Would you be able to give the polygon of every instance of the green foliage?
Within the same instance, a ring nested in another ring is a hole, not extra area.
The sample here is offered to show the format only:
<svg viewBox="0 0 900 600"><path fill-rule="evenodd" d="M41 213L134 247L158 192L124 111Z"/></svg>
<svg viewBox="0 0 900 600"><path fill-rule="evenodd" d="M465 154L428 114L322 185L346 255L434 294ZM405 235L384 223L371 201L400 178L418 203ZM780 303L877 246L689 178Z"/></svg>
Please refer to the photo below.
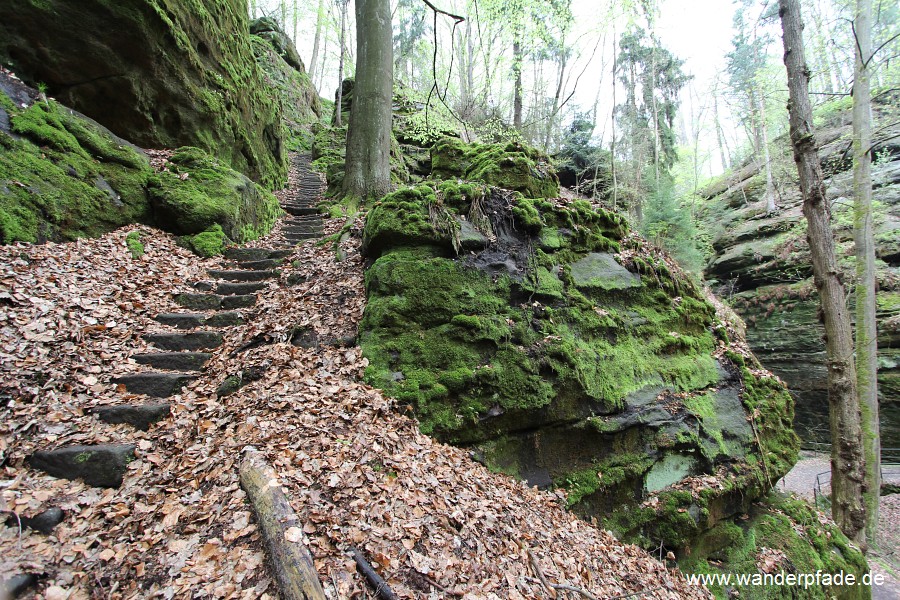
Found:
<svg viewBox="0 0 900 600"><path fill-rule="evenodd" d="M429 147L443 138L449 136L453 137L458 136L459 125L450 112L436 97L432 96L430 105L428 102L428 95L412 88L398 84L394 89L393 105L394 109L393 131L396 138L400 143L416 145L422 147Z"/></svg>
<svg viewBox="0 0 900 600"><path fill-rule="evenodd" d="M132 256L132 258L137 259L144 255L145 249L141 241L141 236L139 231L132 231L127 234L125 239L126 245Z"/></svg>
<svg viewBox="0 0 900 600"><path fill-rule="evenodd" d="M704 256L697 247L698 229L688 209L680 204L675 195L671 179L667 175L660 178L660 186L648 195L644 208L644 218L641 224L641 233L656 246L669 252L679 263L684 268L693 272L700 272L705 265Z"/></svg>

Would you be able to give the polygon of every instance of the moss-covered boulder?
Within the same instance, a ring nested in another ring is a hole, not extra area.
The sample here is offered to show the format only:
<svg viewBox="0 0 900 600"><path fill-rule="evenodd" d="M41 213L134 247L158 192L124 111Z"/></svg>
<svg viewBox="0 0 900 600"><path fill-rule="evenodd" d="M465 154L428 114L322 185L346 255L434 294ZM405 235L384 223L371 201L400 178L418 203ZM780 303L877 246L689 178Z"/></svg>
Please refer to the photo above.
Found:
<svg viewBox="0 0 900 600"><path fill-rule="evenodd" d="M322 110L318 94L310 79L300 58L297 54L292 41L278 26L273 19L267 17L251 21L251 46L267 86L278 93L281 101L286 128L286 142L288 149L308 151L312 143L312 125L319 122Z"/></svg>
<svg viewBox="0 0 900 600"><path fill-rule="evenodd" d="M243 175L231 169L199 148L185 147L180 149L169 159L169 169L150 177L149 194L155 220L163 229L181 235L206 234L210 238L223 234L232 241L240 243L255 239L269 232L282 212L277 199L269 192ZM212 240L203 239L200 243L206 249Z"/></svg>
<svg viewBox="0 0 900 600"><path fill-rule="evenodd" d="M456 178L483 182L495 186L520 192L527 198L552 198L559 195L559 183L549 158L538 150L518 142L510 142L506 144L468 144L457 138L445 138L432 146L431 151L432 178L449 179Z"/></svg>
<svg viewBox="0 0 900 600"><path fill-rule="evenodd" d="M268 188L281 183L286 175L286 156L280 103L266 87L251 49L246 0L138 0L130 2L103 0L43 0L0 3L0 62L29 82L46 84L48 92L64 103L97 120L115 133L142 146L172 148L185 145L201 147Z"/></svg>
<svg viewBox="0 0 900 600"><path fill-rule="evenodd" d="M799 186L787 135L775 141L772 151L772 167L778 194L777 212L766 212L765 175L754 160L711 183L704 192L703 215L712 234L713 253L705 275L746 321L748 342L765 366L784 379L797 399L797 428L803 438L825 442L829 439L824 331L818 312L818 298L813 281ZM873 195L878 287L877 310L882 443L886 447L900 447L900 275L900 129L893 108L876 104L874 114L880 132L873 151L878 158L873 165ZM846 154L851 134L850 120L845 111L839 111L822 123L817 135L832 212L832 220L840 269L848 289L855 276L855 262L852 229L852 170ZM851 310L855 302L855 294L849 295Z"/></svg>
<svg viewBox="0 0 900 600"><path fill-rule="evenodd" d="M424 430L452 443L472 445L488 465L536 483L568 488L570 504L581 513L602 517L621 533L681 547L718 520L740 511L745 501L763 493L794 461L797 444L791 429L792 401L778 380L754 374L738 353L730 354L723 326L704 296L666 260L628 232L622 218L581 201L564 205L467 183L444 181L398 190L370 208L364 233L364 251L373 262L366 276L368 300L359 339L370 364L366 377L414 409ZM692 512L690 518L671 523L665 511L630 520L647 497L676 494L657 506ZM704 495L678 494L672 488L698 476L716 480ZM483 239L464 251L460 236L464 223Z"/></svg>
<svg viewBox="0 0 900 600"><path fill-rule="evenodd" d="M148 159L140 150L86 117L51 100L39 99L40 95L6 73L0 72L0 243L62 241L98 235L132 222L150 222L152 218L145 185L152 172Z"/></svg>

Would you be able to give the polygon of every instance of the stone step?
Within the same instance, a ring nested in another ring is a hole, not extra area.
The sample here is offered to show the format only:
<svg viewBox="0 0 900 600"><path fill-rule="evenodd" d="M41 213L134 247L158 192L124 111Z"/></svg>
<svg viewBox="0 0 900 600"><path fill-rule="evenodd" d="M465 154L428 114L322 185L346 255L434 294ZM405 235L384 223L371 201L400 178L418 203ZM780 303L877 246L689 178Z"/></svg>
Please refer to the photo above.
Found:
<svg viewBox="0 0 900 600"><path fill-rule="evenodd" d="M258 282L277 277L279 273L277 270L229 270L209 269L208 274L214 278L238 282Z"/></svg>
<svg viewBox="0 0 900 600"><path fill-rule="evenodd" d="M291 255L291 250L284 250L265 248L247 248L233 247L225 250L224 255L224 259L242 262L249 261L284 258Z"/></svg>
<svg viewBox="0 0 900 600"><path fill-rule="evenodd" d="M153 397L162 398L168 397L177 393L186 385L197 378L196 376L179 373L157 372L145 372L122 376L112 379L113 383L124 385L128 392L134 394L142 394Z"/></svg>
<svg viewBox="0 0 900 600"><path fill-rule="evenodd" d="M323 231L323 223L318 223L290 222L288 221L283 223L283 229L288 230L294 230L306 232L312 231L319 232Z"/></svg>
<svg viewBox="0 0 900 600"><path fill-rule="evenodd" d="M244 283L224 282L218 284L215 288L215 292L220 295L227 296L237 296L254 294L268 286L268 282L250 282Z"/></svg>
<svg viewBox="0 0 900 600"><path fill-rule="evenodd" d="M64 520L65 514L59 507L52 507L37 513L34 517L29 517L21 515L17 518L12 515L6 519L6 526L18 527L20 522L23 528L26 527L44 534L49 535L55 527Z"/></svg>
<svg viewBox="0 0 900 600"><path fill-rule="evenodd" d="M318 214L318 208L313 207L288 206L286 205L281 207L288 213L296 216L303 215L311 215Z"/></svg>
<svg viewBox="0 0 900 600"><path fill-rule="evenodd" d="M36 452L29 457L28 461L32 467L46 472L55 477L66 479L82 479L86 484L96 487L116 488L121 485L128 465L134 458L135 444L102 444L100 445L75 445L61 447L53 450Z"/></svg>
<svg viewBox="0 0 900 600"><path fill-rule="evenodd" d="M145 335L144 339L155 346L164 350L179 351L195 351L213 349L221 346L223 342L223 338L220 333L212 331L198 331L186 333L158 333Z"/></svg>
<svg viewBox="0 0 900 600"><path fill-rule="evenodd" d="M250 307L256 304L257 298L255 294L232 295L219 295L210 293L202 294L191 294L186 293L176 295L174 299L177 305L193 310L218 310L222 309L227 310Z"/></svg>
<svg viewBox="0 0 900 600"><path fill-rule="evenodd" d="M203 313L162 313L156 316L155 320L165 325L168 325L180 329L189 329L203 326L207 326L216 328L221 327L228 327L236 325L240 325L244 323L243 315L238 312L230 311L228 312L221 312L208 315Z"/></svg>
<svg viewBox="0 0 900 600"><path fill-rule="evenodd" d="M227 266L238 269L259 270L272 270L284 263L283 259L260 259L262 260L246 261L231 261Z"/></svg>
<svg viewBox="0 0 900 600"><path fill-rule="evenodd" d="M211 358L212 354L201 352L166 352L160 353L137 354L131 357L139 364L148 365L156 369L176 371L200 371L206 363Z"/></svg>
<svg viewBox="0 0 900 600"><path fill-rule="evenodd" d="M90 411L102 421L111 424L127 424L141 431L147 431L151 425L168 417L171 410L170 403L151 403L140 405L111 405L97 407Z"/></svg>
<svg viewBox="0 0 900 600"><path fill-rule="evenodd" d="M321 236L319 234L309 233L304 234L285 234L285 239L290 242L297 243L308 240L317 239Z"/></svg>

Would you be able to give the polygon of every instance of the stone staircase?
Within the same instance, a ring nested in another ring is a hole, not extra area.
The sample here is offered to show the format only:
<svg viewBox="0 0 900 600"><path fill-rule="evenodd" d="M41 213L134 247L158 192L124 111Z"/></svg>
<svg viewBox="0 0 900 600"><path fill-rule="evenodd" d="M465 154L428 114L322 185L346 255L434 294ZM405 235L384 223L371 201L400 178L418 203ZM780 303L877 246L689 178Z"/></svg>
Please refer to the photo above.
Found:
<svg viewBox="0 0 900 600"><path fill-rule="evenodd" d="M90 411L101 421L111 424L127 424L143 432L170 415L170 404L164 399L179 393L183 387L200 377L213 352L224 343L222 329L242 325L253 319L259 292L271 285L278 285L281 263L293 253L292 245L322 236L323 218L317 213L316 204L324 189L322 179L310 170L308 157L299 157L293 162L300 175L299 185L282 205L287 215L279 225L289 245L266 248L229 247L225 253L225 268L207 270L208 279L191 284L195 291L173 295L173 304L181 311L158 314L154 319L165 329L142 336L157 350L131 356L136 363L153 369L114 377L112 381L128 394L143 397L141 402L96 407ZM34 453L29 459L30 465L57 477L71 479L80 478L90 485L101 487L117 487L121 485L128 463L134 459L135 444L72 445Z"/></svg>

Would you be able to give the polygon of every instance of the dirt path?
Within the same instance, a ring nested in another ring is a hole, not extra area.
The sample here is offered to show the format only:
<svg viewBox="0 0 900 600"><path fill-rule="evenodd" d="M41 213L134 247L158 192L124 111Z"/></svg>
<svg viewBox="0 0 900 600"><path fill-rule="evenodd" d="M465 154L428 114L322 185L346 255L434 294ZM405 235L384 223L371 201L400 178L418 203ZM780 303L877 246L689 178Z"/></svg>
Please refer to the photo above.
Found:
<svg viewBox="0 0 900 600"><path fill-rule="evenodd" d="M879 536L877 548L871 550L868 557L873 573L882 575L885 579L884 585L872 587L872 600L900 600L900 493L881 498ZM801 452L801 459L794 467L778 484L779 489L792 492L811 501L815 500L816 481L818 476L826 492L830 491L828 484L830 477L830 462L827 455L809 452ZM890 471L885 473L885 480L900 484L900 472Z"/></svg>

